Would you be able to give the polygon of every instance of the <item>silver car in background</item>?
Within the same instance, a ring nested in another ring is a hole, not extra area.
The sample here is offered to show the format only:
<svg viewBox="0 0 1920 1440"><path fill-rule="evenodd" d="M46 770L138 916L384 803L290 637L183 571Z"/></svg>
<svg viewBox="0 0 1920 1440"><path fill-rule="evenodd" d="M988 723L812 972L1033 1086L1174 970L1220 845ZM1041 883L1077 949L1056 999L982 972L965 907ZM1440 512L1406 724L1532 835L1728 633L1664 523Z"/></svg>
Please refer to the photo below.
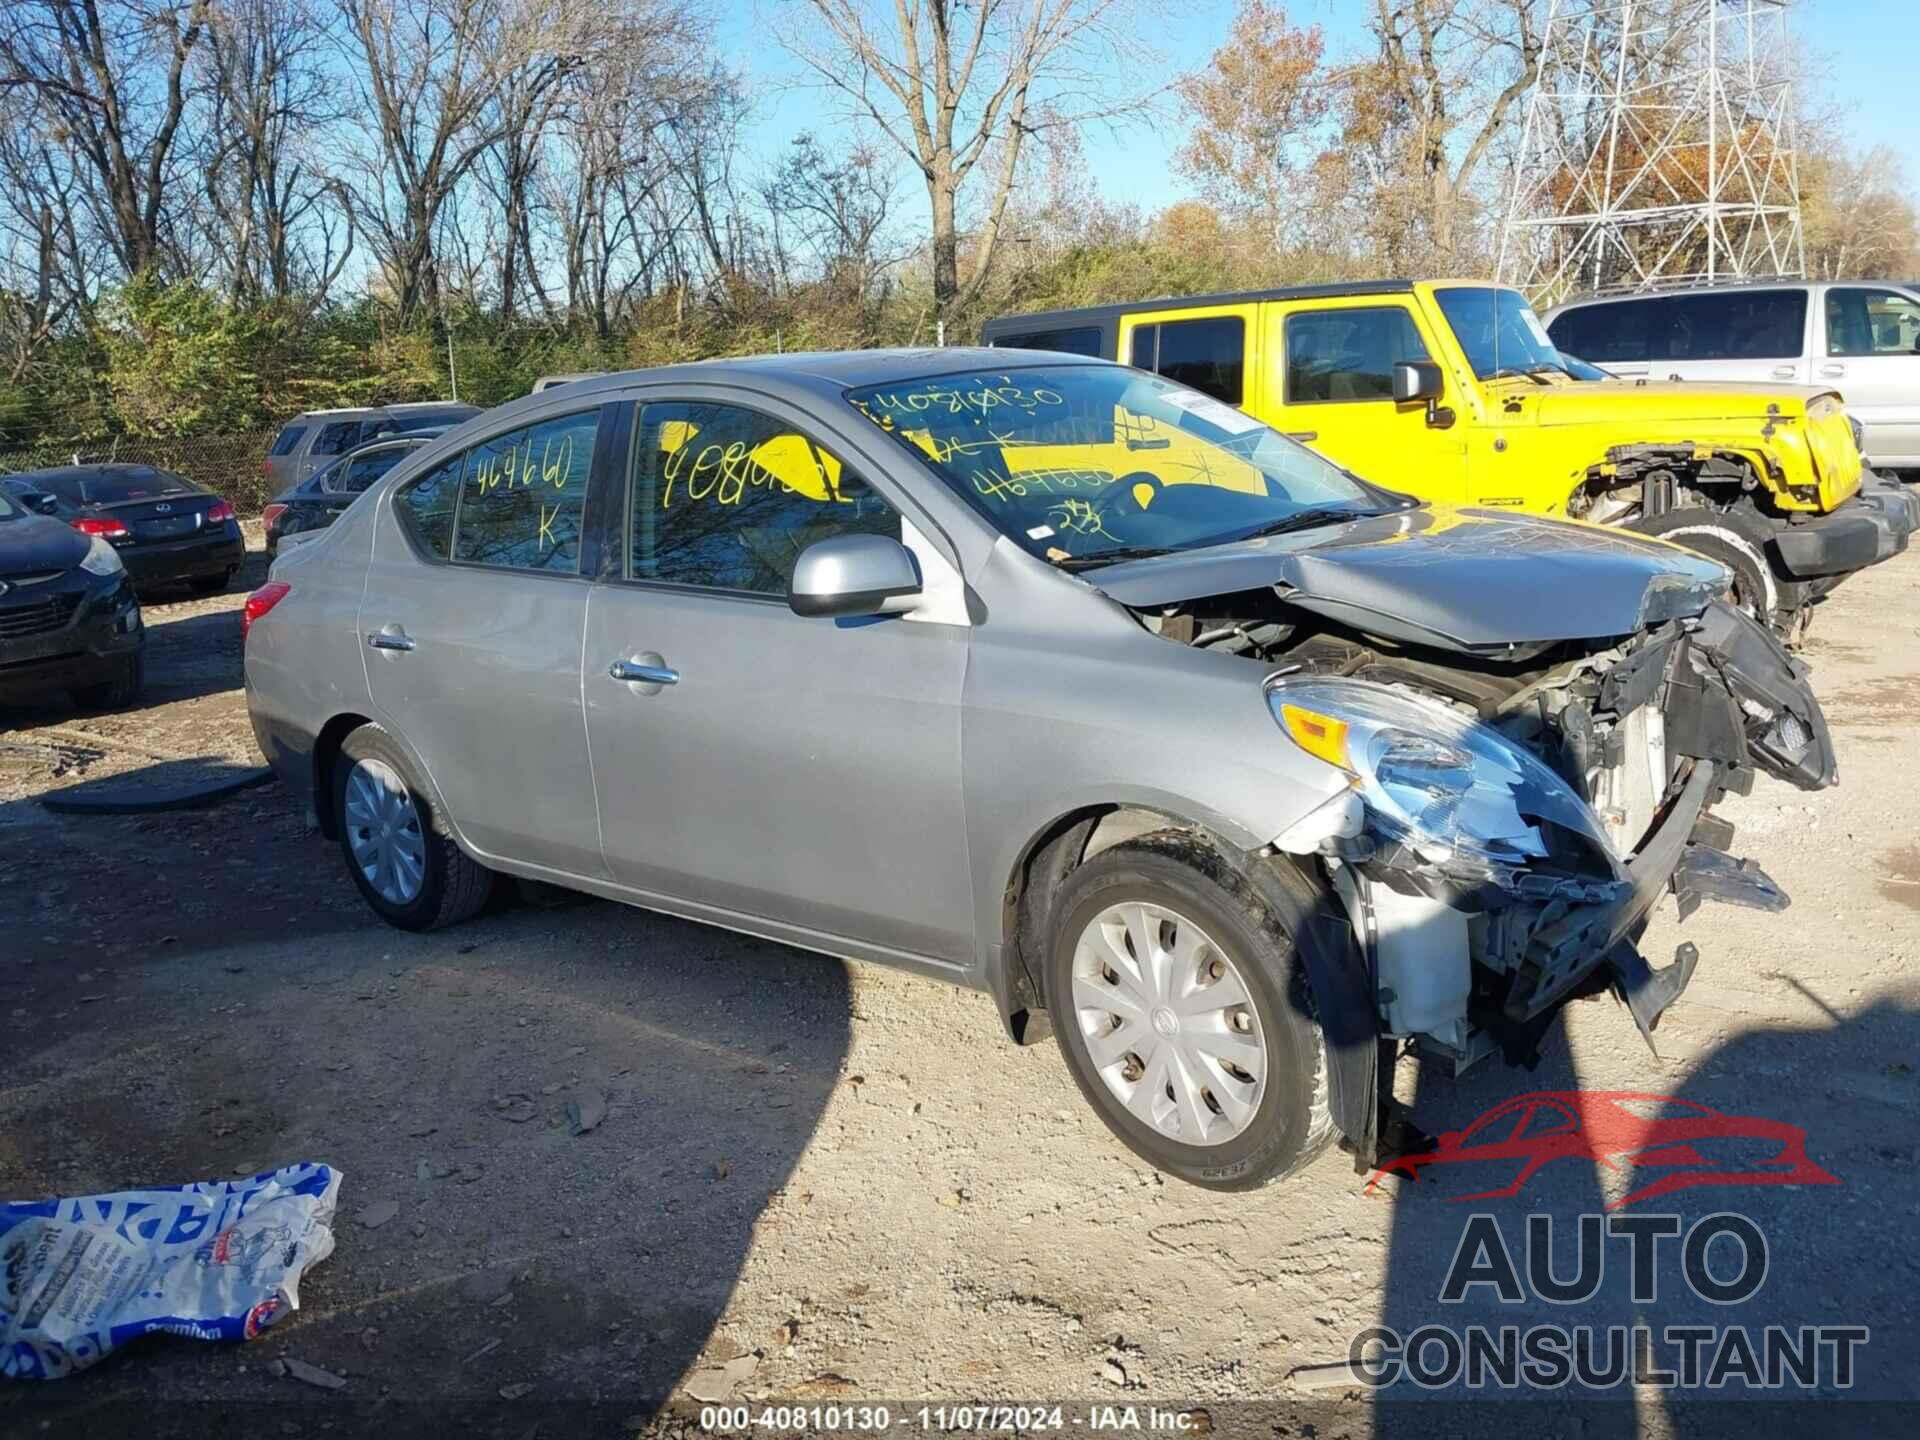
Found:
<svg viewBox="0 0 1920 1440"><path fill-rule="evenodd" d="M1004 349L772 356L586 379L508 404L406 459L314 541L282 555L246 610L245 682L256 735L272 766L311 803L369 904L395 926L424 930L474 915L500 873L535 879L845 957L898 966L991 993L1016 1042L1057 1034L1076 1082L1116 1135L1156 1166L1201 1185L1241 1189L1293 1172L1337 1136L1363 1167L1376 1159L1381 1049L1405 1039L1457 1069L1493 1053L1523 1063L1567 1000L1611 986L1645 1031L1693 973L1692 948L1656 972L1633 945L1659 897L1783 906L1770 879L1726 853L1733 829L1709 808L1763 771L1809 789L1835 779L1820 707L1778 642L1721 601L1725 571L1661 541L1508 513L1438 510L1366 483L1207 395L1104 361Z"/></svg>

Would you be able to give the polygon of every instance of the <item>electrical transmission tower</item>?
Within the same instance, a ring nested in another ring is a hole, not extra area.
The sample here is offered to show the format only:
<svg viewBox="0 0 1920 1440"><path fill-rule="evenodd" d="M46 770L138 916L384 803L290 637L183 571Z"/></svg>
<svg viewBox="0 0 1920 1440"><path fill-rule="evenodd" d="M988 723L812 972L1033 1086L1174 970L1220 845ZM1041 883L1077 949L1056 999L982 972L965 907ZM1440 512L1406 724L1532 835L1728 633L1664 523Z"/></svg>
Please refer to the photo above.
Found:
<svg viewBox="0 0 1920 1440"><path fill-rule="evenodd" d="M1786 22L1790 0L1550 0L1538 77L1527 106L1519 158L1499 245L1499 276L1545 304L1578 293L1804 274L1794 129L1795 58Z"/></svg>

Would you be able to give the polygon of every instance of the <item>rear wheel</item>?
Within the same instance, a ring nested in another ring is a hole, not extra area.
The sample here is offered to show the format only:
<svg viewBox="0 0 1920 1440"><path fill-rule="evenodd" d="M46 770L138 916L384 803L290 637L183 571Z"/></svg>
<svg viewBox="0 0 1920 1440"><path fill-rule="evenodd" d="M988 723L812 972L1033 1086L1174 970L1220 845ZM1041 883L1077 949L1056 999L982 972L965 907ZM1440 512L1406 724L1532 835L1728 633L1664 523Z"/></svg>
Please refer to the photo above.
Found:
<svg viewBox="0 0 1920 1440"><path fill-rule="evenodd" d="M333 766L334 798L342 851L353 879L370 906L387 922L403 930L426 931L467 919L483 907L491 893L496 873L467 856L450 837L436 829L430 804L409 779L406 756L388 734L377 725L366 725L349 734Z"/></svg>
<svg viewBox="0 0 1920 1440"><path fill-rule="evenodd" d="M1804 587L1775 573L1768 554L1772 531L1763 517L1754 511L1738 509L1724 511L1689 505L1632 523L1631 529L1673 541L1727 567L1732 574L1732 602L1744 612L1783 633L1792 628L1805 601Z"/></svg>
<svg viewBox="0 0 1920 1440"><path fill-rule="evenodd" d="M1154 1167L1208 1189L1242 1190L1278 1180L1308 1164L1331 1140L1325 1049L1292 935L1312 906L1309 894L1294 915L1279 915L1188 832L1162 831L1105 850L1069 875L1053 908L1046 977L1049 1013L1077 1085L1115 1135Z"/></svg>
<svg viewBox="0 0 1920 1440"><path fill-rule="evenodd" d="M136 653L119 661L112 679L95 684L73 688L70 695L81 708L105 710L119 709L133 702L144 687L144 657Z"/></svg>

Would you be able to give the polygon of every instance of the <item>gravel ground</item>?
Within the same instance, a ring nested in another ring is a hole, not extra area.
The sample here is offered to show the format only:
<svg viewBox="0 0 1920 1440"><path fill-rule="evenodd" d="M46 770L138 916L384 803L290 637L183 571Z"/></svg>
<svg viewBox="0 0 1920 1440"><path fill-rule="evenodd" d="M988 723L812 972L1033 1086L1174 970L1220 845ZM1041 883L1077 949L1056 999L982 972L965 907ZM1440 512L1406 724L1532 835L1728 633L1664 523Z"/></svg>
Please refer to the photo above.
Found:
<svg viewBox="0 0 1920 1440"><path fill-rule="evenodd" d="M1053 1046L1010 1048L986 998L600 902L547 908L515 899L452 931L409 937L373 920L330 849L277 786L202 811L119 818L53 816L34 797L60 787L256 766L239 682L237 610L260 565L216 600L151 606L150 692L130 714L0 713L0 1190L14 1199L192 1180L314 1158L345 1171L336 1253L308 1275L299 1312L244 1348L153 1338L68 1381L0 1389L0 1433L401 1434L457 1422L473 1435L625 1434L667 1402L733 1382L735 1399L808 1401L1060 1400L1085 1420L1092 1404L1205 1406L1225 1434L1487 1434L1474 1407L1290 1382L1295 1368L1339 1360L1360 1328L1438 1322L1869 1325L1853 1396L1917 1403L1915 1117L1920 1084L1920 554L1856 577L1819 615L1807 654L1840 747L1841 787L1811 796L1769 782L1727 808L1738 843L1796 897L1783 915L1708 906L1680 928L1666 902L1643 948L1657 965L1686 937L1703 952L1695 984L1659 1028L1657 1059L1610 998L1574 1006L1532 1076L1486 1065L1455 1081L1404 1062L1397 1087L1427 1131L1453 1130L1520 1089L1647 1090L1805 1127L1808 1153L1838 1185L1693 1189L1640 1207L1694 1219L1722 1209L1753 1217L1770 1247L1765 1286L1733 1316L1694 1300L1665 1260L1657 1302L1634 1306L1618 1253L1595 1300L1570 1308L1439 1303L1440 1283L1472 1210L1496 1212L1517 1246L1529 1211L1573 1221L1625 1193L1629 1172L1562 1160L1513 1198L1458 1205L1462 1179L1370 1188L1338 1152L1283 1187L1225 1197L1165 1181L1119 1146L1083 1106ZM1529 1433L1666 1433L1754 1424L1685 1410L1642 1387L1529 1406ZM275 1373L288 1357L346 1379L330 1391ZM607 1109L589 1134L570 1133L568 1102ZM1846 1405L1856 1434L1887 1428L1884 1412ZM389 1201L398 1213L371 1228L359 1216Z"/></svg>

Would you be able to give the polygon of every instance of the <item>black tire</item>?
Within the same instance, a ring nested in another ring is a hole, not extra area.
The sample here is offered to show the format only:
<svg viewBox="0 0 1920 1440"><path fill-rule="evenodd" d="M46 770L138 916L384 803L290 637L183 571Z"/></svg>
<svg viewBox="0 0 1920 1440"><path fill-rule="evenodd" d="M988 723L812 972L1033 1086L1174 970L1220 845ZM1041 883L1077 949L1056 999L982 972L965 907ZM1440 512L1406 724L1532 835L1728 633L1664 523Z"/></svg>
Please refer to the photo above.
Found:
<svg viewBox="0 0 1920 1440"><path fill-rule="evenodd" d="M1763 517L1750 509L1715 510L1702 506L1686 506L1635 522L1629 527L1641 533L1668 539L1727 567L1733 574L1733 601L1737 607L1783 634L1792 628L1806 600L1805 586L1777 573L1770 559L1772 529Z"/></svg>
<svg viewBox="0 0 1920 1440"><path fill-rule="evenodd" d="M1045 957L1045 983L1053 1027L1077 1085L1101 1118L1128 1147L1159 1170L1199 1186L1224 1191L1247 1190L1285 1178L1309 1164L1332 1140L1325 1044L1313 1010L1304 966L1290 937L1303 929L1317 899L1309 882L1295 870L1276 870L1277 892L1287 897L1290 913L1279 914L1218 851L1188 831L1165 830L1138 837L1100 853L1068 875L1055 902ZM1072 984L1079 938L1106 908L1130 901L1147 901L1196 923L1242 978L1266 1046L1265 1087L1244 1130L1215 1144L1186 1144L1134 1115L1110 1088L1092 1059Z"/></svg>
<svg viewBox="0 0 1920 1440"><path fill-rule="evenodd" d="M192 577L187 583L188 590L197 597L208 597L224 593L230 585L234 573L231 569L216 575L207 575Z"/></svg>
<svg viewBox="0 0 1920 1440"><path fill-rule="evenodd" d="M129 705L138 697L144 686L144 656L137 652L121 661L112 679L92 685L74 687L70 692L75 702L82 708L92 710L117 710Z"/></svg>
<svg viewBox="0 0 1920 1440"><path fill-rule="evenodd" d="M469 919L485 905L495 887L496 873L469 857L445 831L412 775L407 757L399 745L379 725L367 724L351 732L343 743L329 776L342 855L352 878L373 911L394 927L415 932L428 931ZM397 903L377 891L355 858L346 797L349 777L360 760L379 761L400 777L416 815L424 853L423 875L417 892L409 902Z"/></svg>

